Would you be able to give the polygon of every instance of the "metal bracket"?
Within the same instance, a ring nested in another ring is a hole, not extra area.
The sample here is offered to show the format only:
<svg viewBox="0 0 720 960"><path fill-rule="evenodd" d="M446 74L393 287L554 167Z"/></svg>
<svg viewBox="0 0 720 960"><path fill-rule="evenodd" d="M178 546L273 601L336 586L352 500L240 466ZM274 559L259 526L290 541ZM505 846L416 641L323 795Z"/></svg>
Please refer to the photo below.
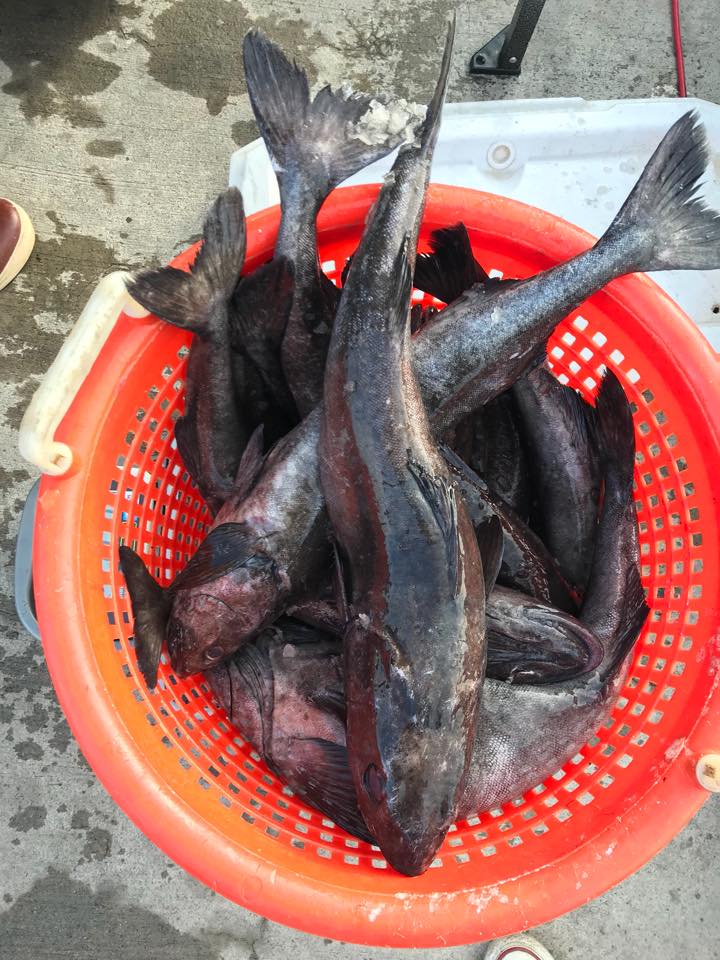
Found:
<svg viewBox="0 0 720 960"><path fill-rule="evenodd" d="M546 0L518 0L511 23L471 56L469 74L476 76L487 75L518 76L521 71L521 64L529 42L533 34Z"/></svg>

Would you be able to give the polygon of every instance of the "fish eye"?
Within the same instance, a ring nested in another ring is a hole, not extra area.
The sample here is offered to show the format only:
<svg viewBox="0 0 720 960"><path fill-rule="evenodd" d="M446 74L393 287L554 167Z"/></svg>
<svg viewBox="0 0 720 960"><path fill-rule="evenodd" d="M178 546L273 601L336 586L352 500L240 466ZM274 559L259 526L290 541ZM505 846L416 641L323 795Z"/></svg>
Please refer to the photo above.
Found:
<svg viewBox="0 0 720 960"><path fill-rule="evenodd" d="M368 795L376 804L380 803L385 794L385 774L377 768L375 764L371 763L366 769L363 776L363 784L365 791Z"/></svg>
<svg viewBox="0 0 720 960"><path fill-rule="evenodd" d="M204 659L208 662L214 662L222 658L224 654L223 648L219 645L213 645L204 652Z"/></svg>

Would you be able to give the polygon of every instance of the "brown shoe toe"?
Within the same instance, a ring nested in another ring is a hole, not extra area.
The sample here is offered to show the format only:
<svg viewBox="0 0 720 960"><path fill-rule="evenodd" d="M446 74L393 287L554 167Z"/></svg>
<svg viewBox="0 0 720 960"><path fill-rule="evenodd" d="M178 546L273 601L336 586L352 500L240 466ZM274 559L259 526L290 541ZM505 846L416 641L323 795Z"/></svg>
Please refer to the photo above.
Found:
<svg viewBox="0 0 720 960"><path fill-rule="evenodd" d="M0 198L0 290L9 284L24 266L34 246L35 234L30 220L26 212L19 206L4 198Z"/></svg>

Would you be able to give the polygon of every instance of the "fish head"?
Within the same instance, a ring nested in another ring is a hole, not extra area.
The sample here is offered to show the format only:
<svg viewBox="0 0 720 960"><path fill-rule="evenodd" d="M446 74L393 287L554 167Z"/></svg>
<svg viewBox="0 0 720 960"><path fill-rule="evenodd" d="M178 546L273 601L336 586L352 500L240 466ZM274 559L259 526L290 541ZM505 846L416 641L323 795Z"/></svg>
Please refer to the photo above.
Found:
<svg viewBox="0 0 720 960"><path fill-rule="evenodd" d="M348 749L357 797L364 820L390 863L399 871L412 876L421 874L430 864L454 819L468 764L468 739L458 712L447 708L453 694L445 696L443 679L404 660L392 638L372 636L370 644L366 635L364 644L346 640L346 672Z"/></svg>
<svg viewBox="0 0 720 960"><path fill-rule="evenodd" d="M200 671L215 665L238 649L267 623L276 618L282 602L289 590L289 579L281 564L267 551L263 539L242 523L222 523L213 529L172 585L173 599L166 631L166 638L173 669L181 676Z"/></svg>
<svg viewBox="0 0 720 960"><path fill-rule="evenodd" d="M166 632L166 640L173 669L178 676L184 676L213 667L235 652L279 614L281 603L287 592L286 579L270 558L257 556L251 561L226 575L198 586L180 590L175 594Z"/></svg>

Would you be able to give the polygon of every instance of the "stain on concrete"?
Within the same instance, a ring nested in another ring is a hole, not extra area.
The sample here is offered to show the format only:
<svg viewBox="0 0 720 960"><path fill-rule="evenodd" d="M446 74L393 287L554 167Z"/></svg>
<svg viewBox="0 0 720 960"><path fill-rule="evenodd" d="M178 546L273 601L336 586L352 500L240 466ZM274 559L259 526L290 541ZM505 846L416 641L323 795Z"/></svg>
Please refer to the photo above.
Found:
<svg viewBox="0 0 720 960"><path fill-rule="evenodd" d="M86 957L95 960L114 960L123 953L123 945L131 934L130 953L135 956L133 945L142 945L142 956L158 960L221 960L220 953L212 949L206 941L177 930L159 916L141 907L124 903L125 891L110 888L95 891L88 885L71 878L67 873L50 868L47 875L36 881L30 890L17 898L10 908L0 915L0 943L22 945L22 951L12 955L42 960L58 960L60 949L64 957L73 958Z"/></svg>
<svg viewBox="0 0 720 960"><path fill-rule="evenodd" d="M93 156L106 158L110 158L125 154L125 147L122 141L116 140L94 139L86 144L85 149L87 153Z"/></svg>
<svg viewBox="0 0 720 960"><path fill-rule="evenodd" d="M440 64L442 42L449 17L455 6L446 0L433 0L410 7L385 0L380 0L369 17L356 18L353 13L349 13L344 27L339 30L333 42L339 54L339 66L345 75L337 78L349 81L355 88L370 93L381 93L391 90L394 95L425 103L434 89ZM357 56L357 50L362 50L362 57ZM325 50L318 55L325 59ZM412 63L412 69L408 70L407 63Z"/></svg>
<svg viewBox="0 0 720 960"><path fill-rule="evenodd" d="M243 5L222 0L205 0L201 5L194 0L180 0L158 14L152 22L152 38L140 37L149 49L148 74L168 88L205 100L208 112L216 116L228 102L228 98L237 96L245 92L240 53L240 41L252 24Z"/></svg>
<svg viewBox="0 0 720 960"><path fill-rule="evenodd" d="M234 142L239 146L244 146L257 138L259 134L255 120L238 120L231 125L231 135Z"/></svg>
<svg viewBox="0 0 720 960"><path fill-rule="evenodd" d="M85 172L90 174L94 185L99 189L105 198L106 202L113 204L115 200L115 193L114 188L110 180L105 176L97 165L86 168Z"/></svg>
<svg viewBox="0 0 720 960"><path fill-rule="evenodd" d="M263 29L283 48L291 51L307 70L311 84L317 80L317 70L310 57L318 47L327 44L327 40L303 20L279 18L273 15L252 17L241 3L222 0L205 0L201 5L194 0L179 0L154 17L151 36L136 34L149 50L148 72L153 78L167 87L204 100L210 115L217 115L231 99L246 93L242 64L241 45L245 33L254 25Z"/></svg>
<svg viewBox="0 0 720 960"><path fill-rule="evenodd" d="M20 721L24 726L28 733L35 733L47 727L49 716L47 709L39 703L33 703L30 712L24 716L20 717Z"/></svg>
<svg viewBox="0 0 720 960"><path fill-rule="evenodd" d="M59 754L65 754L69 746L73 741L73 737L68 725L64 718L60 718L55 725L53 734L48 740L48 745Z"/></svg>
<svg viewBox="0 0 720 960"><path fill-rule="evenodd" d="M34 251L24 270L22 286L11 285L3 291L3 308L0 314L0 341L11 343L19 337L25 348L14 357L12 367L7 372L7 379L20 385L20 396L17 402L10 404L5 416L6 424L17 429L36 384L27 383L28 379L47 369L86 303L98 280L112 269L135 269L139 264L122 260L111 246L96 237L76 232L56 211L48 211L46 215L54 227L55 236L36 242ZM34 323L31 334L16 331L28 331L29 317L33 317Z"/></svg>
<svg viewBox="0 0 720 960"><path fill-rule="evenodd" d="M47 815L47 811L45 807L41 805L28 805L12 816L8 822L10 827L19 832L25 833L42 828L46 821Z"/></svg>
<svg viewBox="0 0 720 960"><path fill-rule="evenodd" d="M30 740L26 740L14 745L14 751L20 760L40 760L44 756L44 752L41 746L35 742Z"/></svg>
<svg viewBox="0 0 720 960"><path fill-rule="evenodd" d="M77 830L89 828L89 814L87 810L82 809L74 812L71 819L71 829L75 829Z"/></svg>
<svg viewBox="0 0 720 960"><path fill-rule="evenodd" d="M93 828L87 830L86 837L86 841L82 849L79 863L94 861L101 861L107 858L110 854L112 846L112 838L110 832L102 828Z"/></svg>
<svg viewBox="0 0 720 960"><path fill-rule="evenodd" d="M138 16L141 8L133 2L121 3L114 0L76 0L71 4L56 0L34 0L30 3L13 3L3 14L0 36L0 59L11 69L11 79L3 85L2 90L17 98L21 111L27 119L60 116L75 127L100 127L105 124L98 110L85 99L104 89L120 75L120 67L83 49L83 45L97 35L121 31L123 20Z"/></svg>

